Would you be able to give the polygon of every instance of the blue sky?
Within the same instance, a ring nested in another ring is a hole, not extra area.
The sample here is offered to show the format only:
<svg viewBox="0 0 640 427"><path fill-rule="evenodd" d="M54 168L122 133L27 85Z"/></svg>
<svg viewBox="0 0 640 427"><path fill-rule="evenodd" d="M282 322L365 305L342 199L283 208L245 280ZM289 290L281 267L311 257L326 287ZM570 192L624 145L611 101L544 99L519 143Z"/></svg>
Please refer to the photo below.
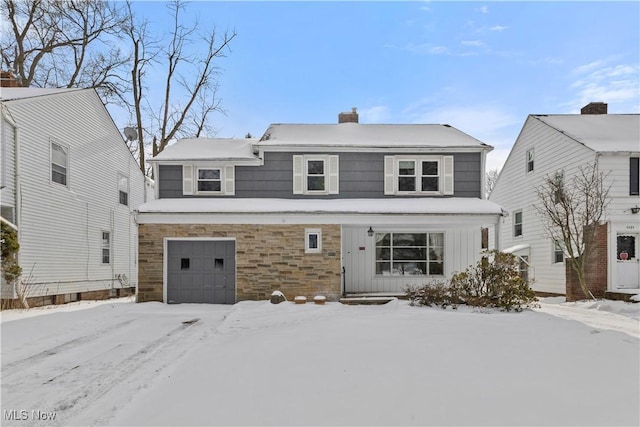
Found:
<svg viewBox="0 0 640 427"><path fill-rule="evenodd" d="M189 4L187 11L192 17L198 16L205 26L216 26L218 33L234 28L238 35L232 42L232 51L217 64L221 69L219 96L227 115L215 115L212 121L219 137L243 137L247 132L260 137L270 123L335 123L339 112L358 107L361 123L447 123L495 147L488 157L488 169L501 167L528 114L576 113L591 100L609 103L609 113L640 113L640 2L443 2L414 1L410 2L237 2L197 1ZM160 28L169 15L165 3L136 2L137 10Z"/></svg>

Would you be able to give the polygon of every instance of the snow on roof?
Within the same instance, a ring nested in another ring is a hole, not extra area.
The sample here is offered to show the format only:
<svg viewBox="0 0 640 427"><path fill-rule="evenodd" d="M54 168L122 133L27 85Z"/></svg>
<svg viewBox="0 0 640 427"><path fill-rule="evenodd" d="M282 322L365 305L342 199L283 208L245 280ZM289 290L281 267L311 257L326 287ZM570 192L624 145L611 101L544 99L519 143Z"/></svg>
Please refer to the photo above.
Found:
<svg viewBox="0 0 640 427"><path fill-rule="evenodd" d="M597 152L640 152L640 114L575 114L573 115L533 115L538 119Z"/></svg>
<svg viewBox="0 0 640 427"><path fill-rule="evenodd" d="M245 138L241 139L229 138L192 138L190 139L182 139L167 147L150 161L174 161L197 160L256 160L259 158L253 153L252 144L256 142L256 139Z"/></svg>
<svg viewBox="0 0 640 427"><path fill-rule="evenodd" d="M269 146L288 145L299 146L368 147L444 147L451 148L456 147L492 149L492 147L449 125L431 124L374 124L341 123L337 124L273 124L268 128L258 146Z"/></svg>
<svg viewBox="0 0 640 427"><path fill-rule="evenodd" d="M438 214L481 214L500 215L502 211L501 207L495 203L487 200L470 198L411 198L393 199L392 203L389 198L369 199L271 199L249 198L182 198L178 199L157 199L139 206L139 213L188 213L251 214L279 213L300 214L415 214L421 215Z"/></svg>
<svg viewBox="0 0 640 427"><path fill-rule="evenodd" d="M26 88L22 87L4 87L0 89L0 99L3 101L7 101L30 98L35 97L82 90L82 88L34 88L30 87Z"/></svg>
<svg viewBox="0 0 640 427"><path fill-rule="evenodd" d="M521 244L513 246L512 246L503 250L502 251L502 252L507 253L514 253L529 249L531 245L527 244Z"/></svg>

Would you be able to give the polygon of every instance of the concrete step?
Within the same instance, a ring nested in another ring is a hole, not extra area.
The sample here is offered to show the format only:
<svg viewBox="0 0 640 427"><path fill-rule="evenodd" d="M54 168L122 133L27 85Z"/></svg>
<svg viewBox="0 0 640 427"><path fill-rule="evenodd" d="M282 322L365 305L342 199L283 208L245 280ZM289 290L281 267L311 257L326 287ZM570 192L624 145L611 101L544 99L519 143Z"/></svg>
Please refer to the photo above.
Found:
<svg viewBox="0 0 640 427"><path fill-rule="evenodd" d="M397 299L397 297L392 296L388 297L382 296L352 297L350 296L339 299L342 304L353 305L378 305L385 304L389 302Z"/></svg>

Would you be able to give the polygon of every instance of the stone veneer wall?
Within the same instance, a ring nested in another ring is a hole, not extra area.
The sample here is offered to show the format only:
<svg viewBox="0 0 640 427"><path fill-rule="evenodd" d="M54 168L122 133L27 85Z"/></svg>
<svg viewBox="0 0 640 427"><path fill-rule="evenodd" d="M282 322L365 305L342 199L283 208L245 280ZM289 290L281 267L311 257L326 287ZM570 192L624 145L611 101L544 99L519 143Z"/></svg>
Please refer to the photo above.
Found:
<svg viewBox="0 0 640 427"><path fill-rule="evenodd" d="M245 224L223 225L197 224L139 224L139 265L138 302L163 301L163 242L165 237L178 237L182 238L195 237L220 237L236 238L236 289L237 301L248 300L267 300L275 289L282 291L290 301L298 294L310 298L316 295L324 295L329 300L338 300L341 294L341 225L263 225ZM305 254L305 228L322 229L322 254Z"/></svg>

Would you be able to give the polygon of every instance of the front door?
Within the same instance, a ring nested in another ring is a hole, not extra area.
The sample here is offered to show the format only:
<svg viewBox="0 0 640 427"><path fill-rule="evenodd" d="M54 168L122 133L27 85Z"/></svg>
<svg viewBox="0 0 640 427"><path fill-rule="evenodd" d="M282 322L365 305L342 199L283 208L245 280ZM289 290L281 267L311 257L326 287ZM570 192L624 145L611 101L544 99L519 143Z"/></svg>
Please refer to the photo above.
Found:
<svg viewBox="0 0 640 427"><path fill-rule="evenodd" d="M640 261L638 251L639 233L625 233L617 235L616 255L617 279L617 284L619 289L636 289L640 287Z"/></svg>

